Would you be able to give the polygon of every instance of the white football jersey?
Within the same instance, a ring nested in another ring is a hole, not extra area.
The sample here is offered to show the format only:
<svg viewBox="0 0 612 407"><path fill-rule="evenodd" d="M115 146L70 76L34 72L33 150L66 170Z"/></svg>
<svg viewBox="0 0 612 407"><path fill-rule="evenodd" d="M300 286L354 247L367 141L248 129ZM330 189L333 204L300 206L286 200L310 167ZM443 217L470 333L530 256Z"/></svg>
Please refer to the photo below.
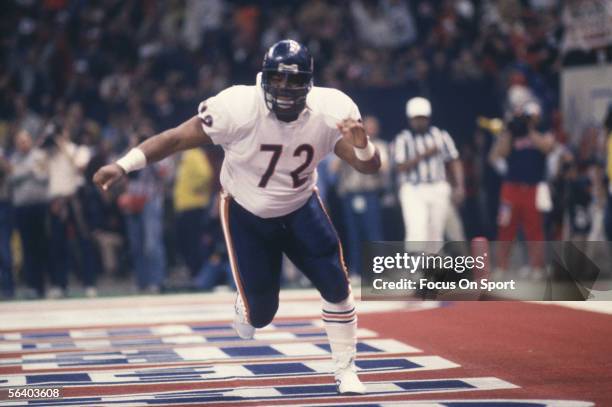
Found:
<svg viewBox="0 0 612 407"><path fill-rule="evenodd" d="M341 135L336 126L338 122L346 118L360 119L360 114L356 105L347 95L336 89L317 87L312 87L307 97L306 108L295 121L288 123L280 121L266 106L259 74L256 86L233 86L199 104L198 113L204 130L214 143L222 146L225 152L220 178L223 189L248 211L262 218L283 216L296 210L306 203L315 187L317 177L316 166L328 153L332 152Z"/></svg>

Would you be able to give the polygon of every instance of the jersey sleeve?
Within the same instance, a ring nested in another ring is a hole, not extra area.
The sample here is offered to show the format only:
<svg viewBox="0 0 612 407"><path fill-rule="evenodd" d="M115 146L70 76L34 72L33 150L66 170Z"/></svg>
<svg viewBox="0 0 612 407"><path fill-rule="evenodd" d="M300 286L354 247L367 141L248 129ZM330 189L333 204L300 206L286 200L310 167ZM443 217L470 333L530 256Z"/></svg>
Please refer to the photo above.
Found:
<svg viewBox="0 0 612 407"><path fill-rule="evenodd" d="M235 140L236 136L235 125L231 109L232 103L232 94L231 87L216 95L201 102L198 107L198 115L204 132L210 137L214 144L222 145L222 146L230 144Z"/></svg>

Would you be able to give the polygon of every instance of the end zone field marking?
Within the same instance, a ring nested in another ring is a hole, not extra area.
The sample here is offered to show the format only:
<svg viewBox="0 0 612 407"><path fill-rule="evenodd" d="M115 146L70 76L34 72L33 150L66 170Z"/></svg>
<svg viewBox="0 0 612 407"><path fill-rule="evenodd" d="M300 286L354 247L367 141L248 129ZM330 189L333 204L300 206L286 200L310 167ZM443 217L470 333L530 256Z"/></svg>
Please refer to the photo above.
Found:
<svg viewBox="0 0 612 407"><path fill-rule="evenodd" d="M189 366L165 368L152 368L104 371L100 372L90 371L79 372L24 374L4 376L0 381L0 388L30 385L31 386L50 385L66 387L101 386L135 384L172 383L215 380L246 379L254 380L273 377L286 378L304 376L330 376L333 369L332 362L326 358L325 360L318 360L298 362L290 362L282 360L275 362L259 362L239 364ZM437 356L417 356L413 357L365 359L356 360L357 369L366 381L370 374L442 370L459 367L459 365Z"/></svg>
<svg viewBox="0 0 612 407"><path fill-rule="evenodd" d="M309 342L316 341L326 338L326 333L322 330L311 330L304 332L285 332L279 331L257 332L253 340L249 341L243 340L235 334L226 336L211 336L192 334L149 338L121 339L117 340L111 339L84 339L72 341L66 340L62 342L41 342L24 344L18 343L0 343L0 361L2 361L2 353L19 353L23 356L28 355L52 352L63 353L82 351L92 351L109 352L119 348L124 350L132 348L145 349L165 349L167 345L187 345L204 344L217 347L239 343L243 344L250 343L261 344L261 342L284 341ZM357 329L357 339L375 338L378 336L376 332L366 329Z"/></svg>
<svg viewBox="0 0 612 407"><path fill-rule="evenodd" d="M303 357L326 355L330 353L328 342L308 343L271 344L251 343L240 346L196 346L156 349L127 349L108 352L84 352L29 354L24 356L20 359L0 359L0 369L18 365L24 370L55 369L70 368L84 366L94 367L133 364L160 364L193 361L199 361L206 363L218 360L253 358L266 358ZM415 348L393 339L365 339L357 343L357 354L400 354L421 353L421 349Z"/></svg>

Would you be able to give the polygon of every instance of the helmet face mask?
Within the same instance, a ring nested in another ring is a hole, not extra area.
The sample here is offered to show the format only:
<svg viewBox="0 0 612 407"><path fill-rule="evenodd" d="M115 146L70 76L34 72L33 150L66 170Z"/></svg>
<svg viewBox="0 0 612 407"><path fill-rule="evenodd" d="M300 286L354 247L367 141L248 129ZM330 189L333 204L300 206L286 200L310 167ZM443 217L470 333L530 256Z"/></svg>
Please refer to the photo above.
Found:
<svg viewBox="0 0 612 407"><path fill-rule="evenodd" d="M289 122L296 119L306 106L306 97L312 86L313 66L312 58L306 48L295 41L285 40L274 44L265 55L262 70L262 85L267 108L274 112L279 120Z"/></svg>

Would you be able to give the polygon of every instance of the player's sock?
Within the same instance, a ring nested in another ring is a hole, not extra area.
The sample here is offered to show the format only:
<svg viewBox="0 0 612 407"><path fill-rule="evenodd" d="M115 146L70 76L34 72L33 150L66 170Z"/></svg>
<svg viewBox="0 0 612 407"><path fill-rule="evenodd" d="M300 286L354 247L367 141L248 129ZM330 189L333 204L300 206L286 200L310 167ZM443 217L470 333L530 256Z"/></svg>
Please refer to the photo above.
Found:
<svg viewBox="0 0 612 407"><path fill-rule="evenodd" d="M344 394L361 394L365 393L365 388L357 376L355 366L357 317L352 292L347 299L339 303L331 303L323 300L322 311L322 317L330 345L334 366L336 383L339 393Z"/></svg>

